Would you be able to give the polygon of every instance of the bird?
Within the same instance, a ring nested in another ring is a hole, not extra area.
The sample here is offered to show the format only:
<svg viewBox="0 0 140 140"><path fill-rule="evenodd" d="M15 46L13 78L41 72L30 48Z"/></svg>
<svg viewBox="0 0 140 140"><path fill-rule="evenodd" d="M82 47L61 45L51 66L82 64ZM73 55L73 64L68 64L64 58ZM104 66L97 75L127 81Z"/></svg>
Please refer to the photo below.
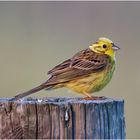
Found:
<svg viewBox="0 0 140 140"><path fill-rule="evenodd" d="M49 79L38 86L30 90L14 96L14 99L18 100L24 97L32 94L44 89L47 90L60 88L65 87L72 90L73 91L82 95L86 98L92 99L92 93L102 90L110 81L112 78L113 74L115 70L116 62L115 55L116 51L120 49L119 47L114 44L111 40L105 37L100 37L91 45L87 48L77 53L69 59L66 60L52 69L47 72L50 76L50 78Z"/></svg>

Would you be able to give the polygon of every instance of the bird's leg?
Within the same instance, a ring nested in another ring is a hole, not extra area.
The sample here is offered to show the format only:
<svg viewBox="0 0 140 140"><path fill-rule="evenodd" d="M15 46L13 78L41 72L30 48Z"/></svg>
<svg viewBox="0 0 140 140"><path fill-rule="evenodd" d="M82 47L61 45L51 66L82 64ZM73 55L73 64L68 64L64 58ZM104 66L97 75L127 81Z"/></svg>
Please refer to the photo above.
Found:
<svg viewBox="0 0 140 140"><path fill-rule="evenodd" d="M88 100L92 100L92 96L89 94L85 92L83 94L87 97L85 97L82 99Z"/></svg>
<svg viewBox="0 0 140 140"><path fill-rule="evenodd" d="M92 96L89 94L85 92L84 91L84 95L87 96L82 99L87 100L102 100L106 98L102 96L100 97L96 96Z"/></svg>

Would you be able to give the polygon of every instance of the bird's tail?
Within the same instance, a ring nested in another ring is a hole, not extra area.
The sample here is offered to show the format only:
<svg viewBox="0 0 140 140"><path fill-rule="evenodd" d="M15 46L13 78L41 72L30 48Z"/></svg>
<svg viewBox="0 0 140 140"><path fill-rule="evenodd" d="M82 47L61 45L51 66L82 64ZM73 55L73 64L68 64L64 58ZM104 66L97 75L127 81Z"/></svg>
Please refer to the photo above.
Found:
<svg viewBox="0 0 140 140"><path fill-rule="evenodd" d="M15 96L14 97L13 99L17 100L26 96L30 95L43 89L46 88L44 85L39 85L41 86L38 86L26 92L24 92Z"/></svg>

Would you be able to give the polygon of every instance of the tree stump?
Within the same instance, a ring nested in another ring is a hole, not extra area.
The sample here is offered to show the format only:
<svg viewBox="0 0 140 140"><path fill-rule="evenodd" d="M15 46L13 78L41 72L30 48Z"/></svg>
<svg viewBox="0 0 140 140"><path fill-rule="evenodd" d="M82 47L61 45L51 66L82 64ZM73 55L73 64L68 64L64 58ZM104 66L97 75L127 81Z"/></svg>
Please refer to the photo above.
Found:
<svg viewBox="0 0 140 140"><path fill-rule="evenodd" d="M16 139L74 139L125 139L125 129L124 106L124 100L116 100L108 98L101 100L86 100L78 98L58 98L36 99L29 98L24 100L10 102L9 99L0 99L0 139L11 139L9 138Z"/></svg>

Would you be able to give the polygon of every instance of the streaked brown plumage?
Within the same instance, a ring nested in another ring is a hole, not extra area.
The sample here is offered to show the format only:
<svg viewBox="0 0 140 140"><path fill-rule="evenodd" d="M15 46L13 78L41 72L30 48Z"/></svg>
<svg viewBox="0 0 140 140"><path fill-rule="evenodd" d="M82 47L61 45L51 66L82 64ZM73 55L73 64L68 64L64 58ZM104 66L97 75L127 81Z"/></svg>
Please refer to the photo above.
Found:
<svg viewBox="0 0 140 140"><path fill-rule="evenodd" d="M115 67L115 63L114 58L111 57L111 56L104 53L99 53L95 52L89 48L84 50L83 50L74 55L72 58L65 61L58 65L48 72L51 76L48 80L39 86L26 92L16 95L15 98L18 99L26 96L41 90L44 89L52 89L62 87L67 87L72 89L77 92L81 92L87 96L90 97L89 93L91 93L95 91L97 91L105 86L110 80L114 71ZM83 82L81 88L83 88L83 90L78 88L80 88L81 87L77 84L80 82ZM94 87L93 83L91 83L89 82L94 82L94 84L98 87ZM88 86L90 86L89 90L88 87ZM101 81L102 83L102 84L100 83ZM87 85L89 84L91 84L91 85ZM104 84L103 82L104 79ZM73 85L76 84L78 85ZM87 81L86 79L87 77ZM97 82L97 86L96 84Z"/></svg>
<svg viewBox="0 0 140 140"><path fill-rule="evenodd" d="M82 51L81 51L72 57L72 58L65 61L48 72L48 74L51 74L52 76L49 80L48 79L46 83L43 84L50 85L59 84L61 83L70 81L75 79L76 78L80 78L91 73L100 71L104 69L109 63L109 57L107 55L103 55L95 53L89 49L87 49Z"/></svg>

